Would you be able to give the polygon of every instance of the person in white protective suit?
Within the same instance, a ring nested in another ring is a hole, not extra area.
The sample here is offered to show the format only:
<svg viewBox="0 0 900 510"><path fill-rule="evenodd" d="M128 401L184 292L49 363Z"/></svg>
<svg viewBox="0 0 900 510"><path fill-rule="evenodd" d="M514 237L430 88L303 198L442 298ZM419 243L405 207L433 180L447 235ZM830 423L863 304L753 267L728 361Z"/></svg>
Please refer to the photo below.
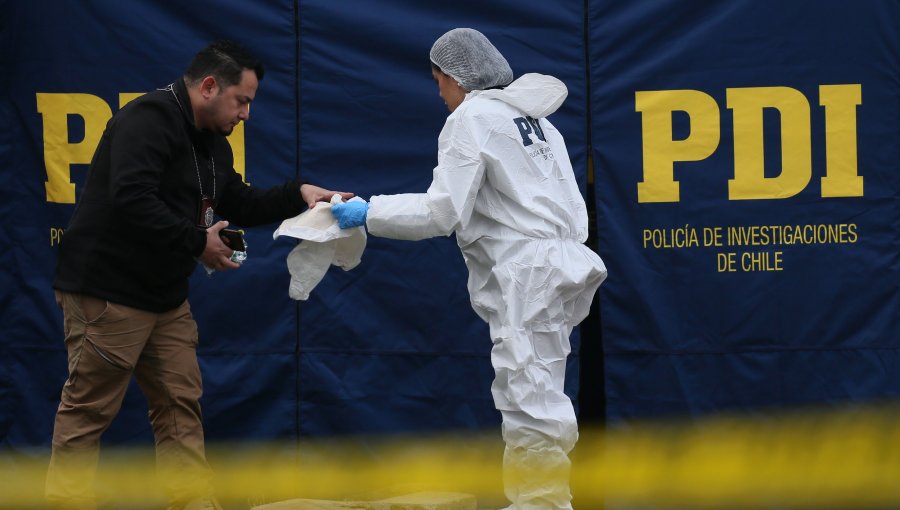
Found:
<svg viewBox="0 0 900 510"><path fill-rule="evenodd" d="M583 244L588 236L588 217L561 134L546 117L556 111L568 94L565 85L554 77L528 73L515 80L506 60L481 32L461 27L440 36L431 49L432 74L451 113L439 136L438 162L427 193L372 196L368 205L365 201L336 205L331 210L343 229L365 224L371 235L397 239L414 240L455 233L469 271L468 286L473 309L488 323L493 344L491 359L496 374L492 386L493 399L502 416L502 434L506 444L504 459L505 492L514 509L571 509L571 495L568 484L569 454L579 436L572 401L563 392L570 333L587 315L593 298L607 271L599 256Z"/></svg>

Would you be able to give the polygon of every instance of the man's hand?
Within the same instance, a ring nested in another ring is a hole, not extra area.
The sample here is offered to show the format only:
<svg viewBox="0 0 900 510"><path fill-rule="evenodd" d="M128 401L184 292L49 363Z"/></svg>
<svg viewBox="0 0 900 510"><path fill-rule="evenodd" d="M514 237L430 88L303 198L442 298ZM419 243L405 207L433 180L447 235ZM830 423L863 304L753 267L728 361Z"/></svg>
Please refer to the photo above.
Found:
<svg viewBox="0 0 900 510"><path fill-rule="evenodd" d="M241 265L232 261L231 258L233 250L224 244L219 235L219 231L228 226L228 221L220 221L207 229L207 236L206 245L202 254L200 255L199 260L206 266L217 271L222 271L236 269Z"/></svg>
<svg viewBox="0 0 900 510"><path fill-rule="evenodd" d="M310 209L315 207L316 203L321 201L330 202L333 195L338 194L345 200L352 198L356 194L347 192L337 192L329 190L309 184L303 184L300 188L301 195L303 199L307 204Z"/></svg>

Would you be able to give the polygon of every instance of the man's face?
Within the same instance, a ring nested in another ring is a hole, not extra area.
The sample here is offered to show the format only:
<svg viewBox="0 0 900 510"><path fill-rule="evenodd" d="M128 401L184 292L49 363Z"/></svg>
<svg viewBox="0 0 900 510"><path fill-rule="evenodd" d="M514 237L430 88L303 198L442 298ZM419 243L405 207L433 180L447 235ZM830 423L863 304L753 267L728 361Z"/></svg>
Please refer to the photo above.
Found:
<svg viewBox="0 0 900 510"><path fill-rule="evenodd" d="M451 113L463 102L466 92L452 77L432 67L432 76L438 85L440 98L442 98Z"/></svg>
<svg viewBox="0 0 900 510"><path fill-rule="evenodd" d="M230 135L238 122L249 120L249 107L255 96L259 83L254 70L244 69L241 76L241 81L237 84L223 88L219 87L218 92L210 95L207 105L207 119L206 128L224 136Z"/></svg>

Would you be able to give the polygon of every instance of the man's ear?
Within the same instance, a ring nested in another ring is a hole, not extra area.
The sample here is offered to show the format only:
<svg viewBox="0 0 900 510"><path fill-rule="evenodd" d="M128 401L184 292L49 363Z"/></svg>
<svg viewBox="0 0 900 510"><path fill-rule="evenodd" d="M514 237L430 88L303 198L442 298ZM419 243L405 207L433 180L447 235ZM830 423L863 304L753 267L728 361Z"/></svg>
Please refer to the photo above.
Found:
<svg viewBox="0 0 900 510"><path fill-rule="evenodd" d="M209 75L205 77L200 84L200 91L203 98L208 99L213 96L217 95L219 86L214 76Z"/></svg>

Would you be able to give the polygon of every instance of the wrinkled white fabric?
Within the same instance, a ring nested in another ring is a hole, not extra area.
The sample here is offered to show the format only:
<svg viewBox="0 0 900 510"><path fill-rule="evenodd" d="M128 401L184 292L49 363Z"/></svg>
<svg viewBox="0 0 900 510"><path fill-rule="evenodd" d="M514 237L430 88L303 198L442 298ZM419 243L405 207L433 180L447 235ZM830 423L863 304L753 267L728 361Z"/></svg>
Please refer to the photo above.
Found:
<svg viewBox="0 0 900 510"><path fill-rule="evenodd" d="M399 239L418 239L455 233L469 271L468 287L473 308L489 324L493 346L491 358L495 371L492 396L503 417L503 436L507 444L505 471L516 472L516 465L530 465L539 457L558 467L553 473L565 473L569 462L567 455L577 441L577 424L571 401L563 392L570 333L587 315L594 295L607 274L601 258L584 244L588 234L587 209L576 182L563 137L545 117L562 105L567 93L564 83L550 76L526 74L504 89L469 92L461 105L449 116L439 137L438 165L433 172L433 181L426 193L371 197L366 224L370 234ZM567 480L534 482L522 478L505 486L513 508L571 508Z"/></svg>
<svg viewBox="0 0 900 510"><path fill-rule="evenodd" d="M335 194L331 203L321 202L314 207L297 216L283 221L273 234L273 238L288 236L302 240L288 255L287 264L291 278L288 295L295 300L307 300L311 292L321 281L331 265L335 265L347 271L357 266L361 261L361 257L366 245L366 233L364 228L341 229L331 212L332 205L341 202L340 196ZM364 201L357 196L349 201Z"/></svg>

